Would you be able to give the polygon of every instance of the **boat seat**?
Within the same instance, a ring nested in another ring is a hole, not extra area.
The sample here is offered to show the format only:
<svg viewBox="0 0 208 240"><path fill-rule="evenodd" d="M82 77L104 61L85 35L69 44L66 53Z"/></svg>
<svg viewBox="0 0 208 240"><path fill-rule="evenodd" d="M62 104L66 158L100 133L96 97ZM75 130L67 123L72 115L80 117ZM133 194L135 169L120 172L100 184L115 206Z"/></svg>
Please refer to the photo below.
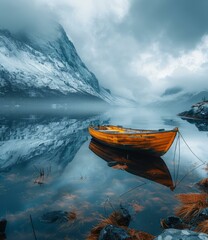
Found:
<svg viewBox="0 0 208 240"><path fill-rule="evenodd" d="M119 133L119 131L113 130L99 130L100 132L111 133Z"/></svg>

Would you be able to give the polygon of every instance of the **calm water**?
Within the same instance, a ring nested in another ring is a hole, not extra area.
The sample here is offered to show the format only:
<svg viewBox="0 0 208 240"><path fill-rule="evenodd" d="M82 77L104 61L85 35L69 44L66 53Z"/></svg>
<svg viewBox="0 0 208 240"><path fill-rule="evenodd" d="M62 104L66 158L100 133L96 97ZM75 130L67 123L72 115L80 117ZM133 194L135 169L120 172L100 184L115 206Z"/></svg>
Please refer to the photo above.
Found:
<svg viewBox="0 0 208 240"><path fill-rule="evenodd" d="M175 194L183 192L195 192L194 183L207 176L206 165L200 166L201 162L193 155L181 140L181 153L180 162L173 161L174 151L174 144L156 165L147 164L138 156L134 156L141 164L136 166L128 164L128 170L125 164L125 156L120 156L121 163L117 164L113 159L114 153L101 149L106 153L105 160L89 149L91 139L86 128L91 124L112 124L135 128L152 129L158 129L162 128L169 129L178 126L183 136L191 148L200 159L207 161L207 153L208 133L205 128L198 129L196 125L183 120L168 112L161 112L157 110L131 109L113 109L102 114L89 116L80 114L72 115L67 112L57 115L51 113L47 115L39 114L18 114L0 115L0 218L6 218L8 222L6 231L7 239L23 240L34 239L30 217L31 215L37 239L85 239L91 228L98 223L100 217L107 216L121 204L129 210L133 218L129 227L157 235L162 231L160 227L160 219L172 215L177 204ZM76 213L76 219L66 222L64 212L71 212ZM182 180L173 192L170 188L170 184ZM59 216L59 220L50 213L55 211ZM155 162L155 159L148 158L150 162Z"/></svg>

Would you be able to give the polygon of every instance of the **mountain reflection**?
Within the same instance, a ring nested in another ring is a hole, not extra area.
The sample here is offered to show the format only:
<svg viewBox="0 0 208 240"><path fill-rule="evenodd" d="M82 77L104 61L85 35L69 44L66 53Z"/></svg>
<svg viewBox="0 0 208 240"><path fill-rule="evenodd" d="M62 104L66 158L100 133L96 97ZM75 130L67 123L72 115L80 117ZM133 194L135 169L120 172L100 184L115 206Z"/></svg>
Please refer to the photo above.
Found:
<svg viewBox="0 0 208 240"><path fill-rule="evenodd" d="M124 170L130 173L138 176L155 182L170 188L172 190L174 190L174 184L170 173L168 168L162 158L154 156L147 156L140 153L136 151L131 151L113 148L102 144L93 139L92 139L89 146L90 150L94 152L98 156L105 160L108 164L108 166L118 169Z"/></svg>
<svg viewBox="0 0 208 240"><path fill-rule="evenodd" d="M195 125L199 131L208 131L208 120L200 120L185 118L181 118L184 120L185 120L190 123Z"/></svg>
<svg viewBox="0 0 208 240"><path fill-rule="evenodd" d="M28 116L23 118L15 119L2 118L0 126L0 172L9 170L14 166L24 163L31 164L41 164L42 168L49 167L54 167L61 172L74 157L81 146L88 138L88 131L87 129L90 124L101 124L98 116L85 117L81 118L59 117L48 117L42 118L38 116Z"/></svg>

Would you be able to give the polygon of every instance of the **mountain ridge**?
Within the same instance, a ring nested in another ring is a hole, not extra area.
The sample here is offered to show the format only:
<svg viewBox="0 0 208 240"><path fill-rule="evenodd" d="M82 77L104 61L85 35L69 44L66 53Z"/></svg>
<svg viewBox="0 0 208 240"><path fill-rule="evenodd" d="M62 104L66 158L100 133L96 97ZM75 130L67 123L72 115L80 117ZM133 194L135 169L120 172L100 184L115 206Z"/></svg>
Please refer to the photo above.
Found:
<svg viewBox="0 0 208 240"><path fill-rule="evenodd" d="M79 56L72 42L68 38L63 28L60 24L56 24L51 35L34 33L29 32L29 34L24 32L12 33L9 30L0 29L0 97L11 96L18 96L43 98L51 96L52 97L66 97L71 94L77 94L90 95L103 100L109 103L114 101L115 99L109 91L100 86L96 76L88 69Z"/></svg>

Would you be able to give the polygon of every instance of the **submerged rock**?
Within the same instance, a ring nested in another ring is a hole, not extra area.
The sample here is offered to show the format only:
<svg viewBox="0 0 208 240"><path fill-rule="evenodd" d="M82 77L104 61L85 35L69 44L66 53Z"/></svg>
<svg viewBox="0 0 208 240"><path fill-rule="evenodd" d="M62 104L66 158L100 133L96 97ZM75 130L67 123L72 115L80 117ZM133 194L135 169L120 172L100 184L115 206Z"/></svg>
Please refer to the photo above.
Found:
<svg viewBox="0 0 208 240"><path fill-rule="evenodd" d="M191 223L192 226L191 230L195 230L196 229L198 225L207 220L208 220L208 207L203 209L202 209L197 216L192 219L190 223Z"/></svg>
<svg viewBox="0 0 208 240"><path fill-rule="evenodd" d="M59 210L60 211L54 211L46 213L42 215L40 221L46 223L62 222L66 222L69 221L69 214L68 212Z"/></svg>
<svg viewBox="0 0 208 240"><path fill-rule="evenodd" d="M98 240L128 240L132 239L130 235L122 228L112 225L106 225L102 230L100 233L99 238Z"/></svg>
<svg viewBox="0 0 208 240"><path fill-rule="evenodd" d="M88 240L97 239L103 240L106 239L118 239L116 240L123 239L132 239L130 238L125 238L126 236L123 231L124 231L122 227L124 227L126 230L129 225L131 220L131 216L128 210L121 205L120 205L119 209L111 213L109 217L102 220L94 227L92 228L90 233L88 237L87 238Z"/></svg>
<svg viewBox="0 0 208 240"><path fill-rule="evenodd" d="M0 240L2 240L6 239L6 234L5 233L7 224L7 220L5 219L1 219L0 222Z"/></svg>
<svg viewBox="0 0 208 240"><path fill-rule="evenodd" d="M162 219L161 222L161 226L165 229L169 228L182 229L184 228L184 225L182 219L178 217L174 216L170 216L170 217L165 218L167 219Z"/></svg>
<svg viewBox="0 0 208 240"><path fill-rule="evenodd" d="M208 240L208 235L203 233L199 233L188 230L169 229L168 230L167 228L164 232L154 239L155 240Z"/></svg>
<svg viewBox="0 0 208 240"><path fill-rule="evenodd" d="M208 193L208 178L205 178L200 181L196 183L196 187L198 187L200 191L201 190L203 192Z"/></svg>
<svg viewBox="0 0 208 240"><path fill-rule="evenodd" d="M6 229L7 221L6 219L1 219L0 222L0 233L5 233Z"/></svg>
<svg viewBox="0 0 208 240"><path fill-rule="evenodd" d="M0 222L0 235L5 233L6 229L7 221L6 219L1 219Z"/></svg>

